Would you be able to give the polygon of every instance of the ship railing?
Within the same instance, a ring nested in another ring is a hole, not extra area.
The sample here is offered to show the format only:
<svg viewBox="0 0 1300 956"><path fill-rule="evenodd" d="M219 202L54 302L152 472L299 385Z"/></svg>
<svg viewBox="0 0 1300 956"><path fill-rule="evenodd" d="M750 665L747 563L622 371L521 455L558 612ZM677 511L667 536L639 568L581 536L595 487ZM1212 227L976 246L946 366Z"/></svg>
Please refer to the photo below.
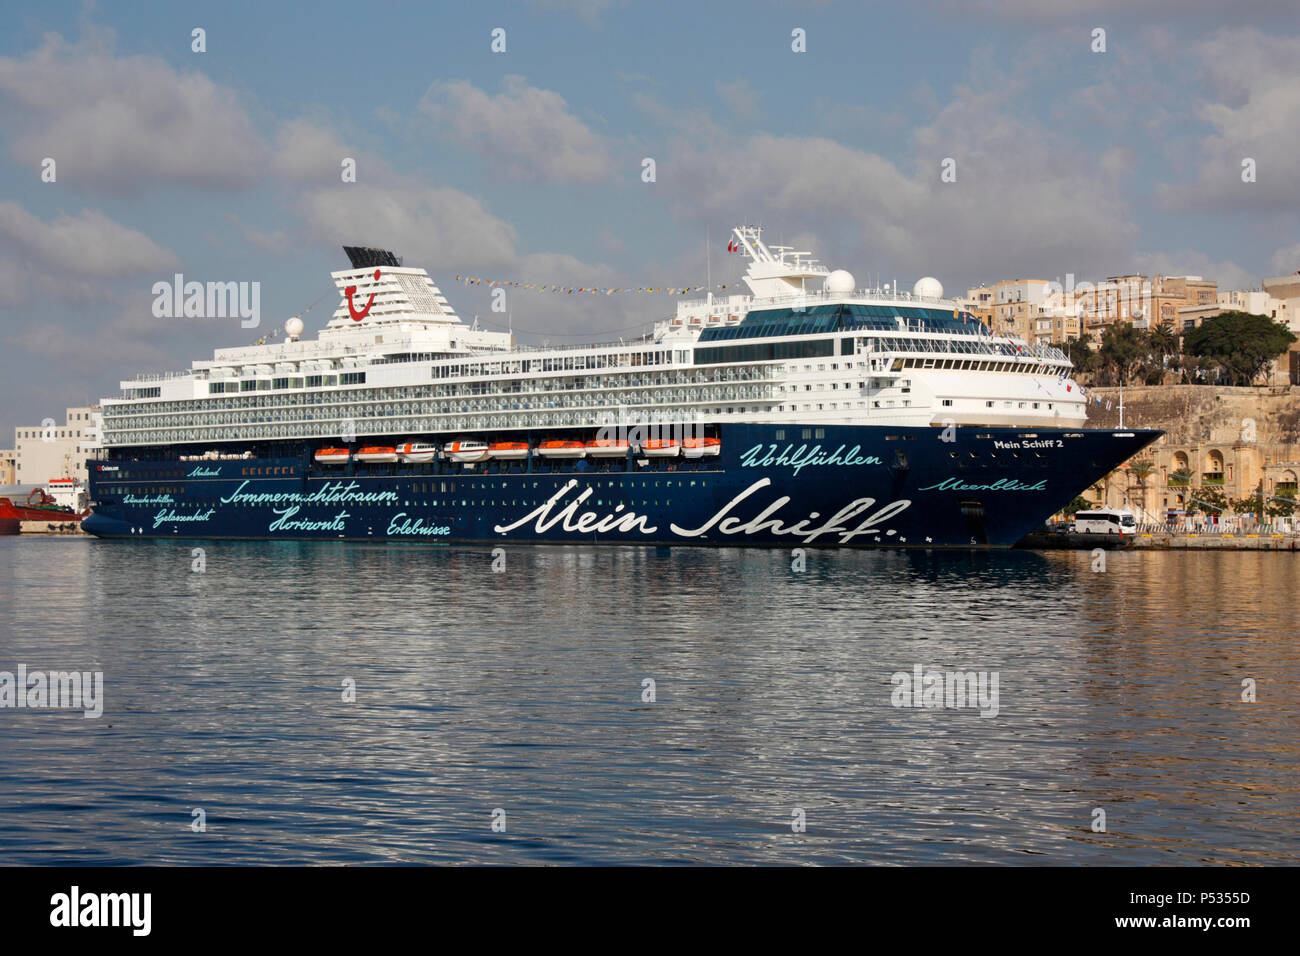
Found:
<svg viewBox="0 0 1300 956"><path fill-rule="evenodd" d="M749 309L805 303L842 302L848 304L868 304L873 301L883 301L942 306L946 308L963 308L960 304L948 299L918 296L906 291L894 291L887 289L861 289L846 293L814 291L777 296L715 296L712 300L705 298L678 301L678 313L673 319L690 318L688 314L697 310L701 312L726 309L733 310L740 306ZM660 320L661 324L672 320Z"/></svg>
<svg viewBox="0 0 1300 956"><path fill-rule="evenodd" d="M970 356L988 356L1018 358L1037 358L1068 362L1069 358L1053 346L1020 344L1007 341L973 339L948 339L926 338L912 342L921 348L899 347L891 345L875 350L883 354L936 354Z"/></svg>
<svg viewBox="0 0 1300 956"><path fill-rule="evenodd" d="M783 305L800 300L822 302L833 300L853 304L854 300L883 300L897 302L920 303L944 306L950 308L961 306L953 300L936 297L919 296L907 291L896 291L888 289L861 289L846 293L815 291L778 296L751 296L751 307L763 304Z"/></svg>
<svg viewBox="0 0 1300 956"><path fill-rule="evenodd" d="M208 427L223 424L254 424L259 422L312 420L318 413L340 412L341 417L371 418L378 414L450 414L460 404L459 412L471 411L460 403L473 403L473 411L516 410L528 411L538 408L567 408L675 404L708 404L722 399L711 390L740 385L762 390L736 399L771 397L770 386L777 375L771 366L753 366L731 370L716 378L655 382L628 383L616 387L572 389L555 387L529 392L479 392L436 395L397 402L386 402L382 399L358 401L346 398L324 402L283 402L274 404L242 405L221 404L194 408L171 408L185 403L172 403L164 410L114 412L105 416L104 430L106 434L137 428ZM240 422L224 422L205 420L211 416L240 416ZM392 412L375 412L377 406L393 406ZM639 391L644 397L639 399L630 393ZM672 398L668 393L686 393Z"/></svg>
<svg viewBox="0 0 1300 956"><path fill-rule="evenodd" d="M600 342L540 345L516 345L509 354L521 352L535 353L540 352L588 352L601 349L612 352L639 351L661 351L671 348L663 344L645 340L639 337L631 341L615 343L605 340ZM473 357L500 355L500 352L485 350L481 351L475 350L468 354ZM654 322L646 322L646 327L652 326ZM510 361L502 357L501 361Z"/></svg>
<svg viewBox="0 0 1300 956"><path fill-rule="evenodd" d="M125 381L132 383L153 382L186 379L207 379L207 370L188 370L186 371L177 371L140 373Z"/></svg>

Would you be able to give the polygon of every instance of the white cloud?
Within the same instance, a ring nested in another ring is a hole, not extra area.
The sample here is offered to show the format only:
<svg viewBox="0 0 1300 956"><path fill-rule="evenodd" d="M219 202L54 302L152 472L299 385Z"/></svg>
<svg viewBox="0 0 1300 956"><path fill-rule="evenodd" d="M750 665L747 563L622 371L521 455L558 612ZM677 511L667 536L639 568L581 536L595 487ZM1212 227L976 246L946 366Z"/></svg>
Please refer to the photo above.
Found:
<svg viewBox="0 0 1300 956"><path fill-rule="evenodd" d="M1076 0L933 0L930 4L950 16L984 20L992 16L1030 24L1046 21L1070 20L1077 21L1083 13L1093 16L1123 17L1127 19L1181 17L1186 19L1198 15L1223 17L1225 8L1221 0L1091 0L1085 5ZM1230 7L1234 15L1255 14L1264 15L1273 14L1290 15L1294 13L1294 0L1238 0ZM1087 11L1081 11L1081 6L1087 6Z"/></svg>
<svg viewBox="0 0 1300 956"><path fill-rule="evenodd" d="M232 327L240 334L237 324L218 325L204 321L153 318L151 311L152 294L147 283L106 297L101 291L93 303L59 326L61 334L51 334L51 330L38 322L7 329L6 344L31 356L34 370L57 370L65 378L63 404L115 393L115 383L137 372L183 368L211 342L229 346ZM68 395L69 383L74 375L79 381L74 392ZM68 348L69 339L75 340L77 348ZM90 394L79 394L84 387Z"/></svg>
<svg viewBox="0 0 1300 956"><path fill-rule="evenodd" d="M1131 165L1123 152L1104 153L1100 164L1032 120L1007 115L1006 102L1022 81L992 78L981 91L963 88L929 125L915 132L913 159L906 165L825 138L777 136L762 132L742 141L718 134L705 138L680 136L660 170L660 180L678 217L757 215L777 234L811 233L821 241L813 249L836 265L872 269L908 275L937 274L951 282L1006 277L1009 269L1026 276L1049 278L1103 272L1117 250L1130 249L1138 233L1120 186ZM941 162L948 158L956 160L956 183L940 182Z"/></svg>
<svg viewBox="0 0 1300 956"><path fill-rule="evenodd" d="M529 0L532 5L544 11L553 12L566 12L571 13L589 25L596 25L602 13L611 6L613 0Z"/></svg>
<svg viewBox="0 0 1300 956"><path fill-rule="evenodd" d="M660 317L669 297L634 294L609 295L565 294L506 287L507 314L493 312L491 293L486 286L458 285L455 274L471 274L496 279L578 286L618 287L636 284L659 284L654 277L644 274L628 277L608 265L585 262L569 253L521 250L515 228L496 217L481 202L456 190L433 188L405 180L385 185L359 184L305 191L300 200L301 234L333 246L359 244L391 249L410 266L426 268L466 322L478 316L483 325L503 329L510 325L527 341L571 342L588 335L610 337L644 330ZM671 284L695 280L697 276L672 273Z"/></svg>
<svg viewBox="0 0 1300 956"><path fill-rule="evenodd" d="M243 186L266 175L267 149L233 92L197 72L180 72L154 56L116 56L101 44L69 45L53 34L26 57L0 57L0 118L9 132L9 151L16 161L36 168L46 156L57 160L59 182L127 193L161 183L224 189Z"/></svg>
<svg viewBox="0 0 1300 956"><path fill-rule="evenodd" d="M494 97L464 80L435 82L426 92L417 109L433 122L437 133L486 159L491 165L513 179L558 182L590 183L608 179L613 165L604 140L573 115L564 99L555 92L529 86L521 76L505 76L502 92Z"/></svg>
<svg viewBox="0 0 1300 956"><path fill-rule="evenodd" d="M180 263L175 254L159 246L142 233L120 224L95 210L83 210L76 216L62 214L50 222L41 221L16 202L0 201L0 243L17 262L52 275L114 279L147 272L172 269Z"/></svg>
<svg viewBox="0 0 1300 956"><path fill-rule="evenodd" d="M1215 260L1202 252L1191 250L1183 250L1178 252L1136 253L1131 260L1134 270L1147 275L1179 276L1184 275L1199 275L1206 279L1214 280L1220 290L1238 290L1259 288L1260 276L1230 260Z"/></svg>
<svg viewBox="0 0 1300 956"><path fill-rule="evenodd" d="M733 114L742 119L755 119L759 114L759 108L760 98L758 92L751 87L747 79L743 75L730 82L719 81L716 88L720 98Z"/></svg>
<svg viewBox="0 0 1300 956"><path fill-rule="evenodd" d="M54 302L82 305L95 300L100 291L93 282L86 279L67 276L60 277L38 270L9 257L0 256L0 309L20 310L28 314L38 311ZM63 341L62 336L54 336L56 340Z"/></svg>
<svg viewBox="0 0 1300 956"><path fill-rule="evenodd" d="M1201 161L1194 184L1162 187L1157 194L1169 208L1252 206L1259 208L1300 208L1300 117L1300 89L1295 65L1300 61L1300 37L1267 35L1254 29L1221 30L1192 51L1204 68L1215 98L1202 104L1196 114L1214 130L1200 142ZM1242 182L1244 159L1254 159L1256 182Z"/></svg>
<svg viewBox="0 0 1300 956"><path fill-rule="evenodd" d="M254 227L242 227L241 233L246 241L261 253L276 256L283 256L294 247L295 241L286 230L281 229L269 230L261 230Z"/></svg>
<svg viewBox="0 0 1300 956"><path fill-rule="evenodd" d="M1276 250L1269 261L1270 276L1288 275L1300 271L1300 241Z"/></svg>
<svg viewBox="0 0 1300 956"><path fill-rule="evenodd" d="M516 263L515 229L491 214L478 200L452 189L431 188L412 183L384 186L356 183L306 191L300 199L299 209L308 233L335 245L370 245L389 249L428 268L499 268Z"/></svg>
<svg viewBox="0 0 1300 956"><path fill-rule="evenodd" d="M345 144L333 130L309 120L299 118L285 122L277 132L272 168L277 177L292 181L341 182L342 162L347 157L358 161L358 174L372 172L362 169L358 150Z"/></svg>

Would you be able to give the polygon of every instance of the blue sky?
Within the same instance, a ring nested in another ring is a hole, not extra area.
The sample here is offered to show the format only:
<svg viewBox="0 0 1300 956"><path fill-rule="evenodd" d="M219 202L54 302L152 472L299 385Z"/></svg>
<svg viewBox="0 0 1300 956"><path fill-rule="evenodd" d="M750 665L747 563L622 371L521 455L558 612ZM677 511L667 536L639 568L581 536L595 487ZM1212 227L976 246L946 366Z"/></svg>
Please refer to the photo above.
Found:
<svg viewBox="0 0 1300 956"><path fill-rule="evenodd" d="M456 285L454 274L603 286L703 284L708 233L715 283L738 277L740 262L724 252L730 226L753 221L836 267L906 283L936 274L951 292L998 278L1095 278L1132 271L1205 274L1232 288L1300 268L1300 19L1287 1L1239 0L1228 15L1208 0L925 0L892 6L839 3L621 3L614 0L543 0L517 3L356 5L48 3L10 10L0 44L0 297L4 362L0 410L2 433L107 394L134 371L179 368L216 347L246 343L327 293L344 243L388 246L435 277L462 316L495 321L486 290ZM663 317L673 306L669 296L567 297L516 291L510 298L512 324L567 342ZM263 326L252 335L233 320L155 319L150 287L180 270L188 279L261 282ZM309 330L324 322L335 303L330 296L305 317ZM358 182L340 181L342 157L358 160ZM656 159L656 182L641 182L642 158ZM491 52L491 30L506 30L506 53ZM956 182L939 181L944 158L956 160ZM1255 159L1257 181L1242 183L1240 162ZM43 158L56 160L57 181L41 182ZM191 51L193 28L206 30L206 52ZM807 52L791 50L793 29L806 31ZM1105 29L1105 52L1092 51L1095 28Z"/></svg>

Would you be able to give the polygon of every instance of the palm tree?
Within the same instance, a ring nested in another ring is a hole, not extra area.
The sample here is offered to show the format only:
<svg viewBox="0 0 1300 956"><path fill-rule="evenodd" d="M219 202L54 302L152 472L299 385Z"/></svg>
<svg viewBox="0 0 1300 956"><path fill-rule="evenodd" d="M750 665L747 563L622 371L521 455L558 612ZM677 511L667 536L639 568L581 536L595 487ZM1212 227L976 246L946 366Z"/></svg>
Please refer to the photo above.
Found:
<svg viewBox="0 0 1300 956"><path fill-rule="evenodd" d="M1130 463L1126 469L1130 476L1136 479L1141 500L1141 510L1144 514L1147 510L1146 480L1155 470L1154 462L1148 460L1138 460Z"/></svg>
<svg viewBox="0 0 1300 956"><path fill-rule="evenodd" d="M1178 354L1178 336L1174 331L1162 324L1153 328L1149 334L1149 344L1153 352L1158 356L1168 356Z"/></svg>

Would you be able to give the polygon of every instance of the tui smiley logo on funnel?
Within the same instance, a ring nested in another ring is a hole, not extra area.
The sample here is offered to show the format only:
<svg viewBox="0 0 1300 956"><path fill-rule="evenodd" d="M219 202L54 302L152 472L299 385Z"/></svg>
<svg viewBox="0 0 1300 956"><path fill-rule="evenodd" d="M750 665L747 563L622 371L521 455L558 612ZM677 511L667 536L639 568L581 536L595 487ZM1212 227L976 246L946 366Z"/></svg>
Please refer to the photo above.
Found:
<svg viewBox="0 0 1300 956"><path fill-rule="evenodd" d="M344 289L350 315L353 321L361 321L367 316L375 298L375 293L371 292L364 308L359 310L354 307L353 296L357 290L357 286L349 286ZM379 280L382 270L376 269L373 275L374 279Z"/></svg>

